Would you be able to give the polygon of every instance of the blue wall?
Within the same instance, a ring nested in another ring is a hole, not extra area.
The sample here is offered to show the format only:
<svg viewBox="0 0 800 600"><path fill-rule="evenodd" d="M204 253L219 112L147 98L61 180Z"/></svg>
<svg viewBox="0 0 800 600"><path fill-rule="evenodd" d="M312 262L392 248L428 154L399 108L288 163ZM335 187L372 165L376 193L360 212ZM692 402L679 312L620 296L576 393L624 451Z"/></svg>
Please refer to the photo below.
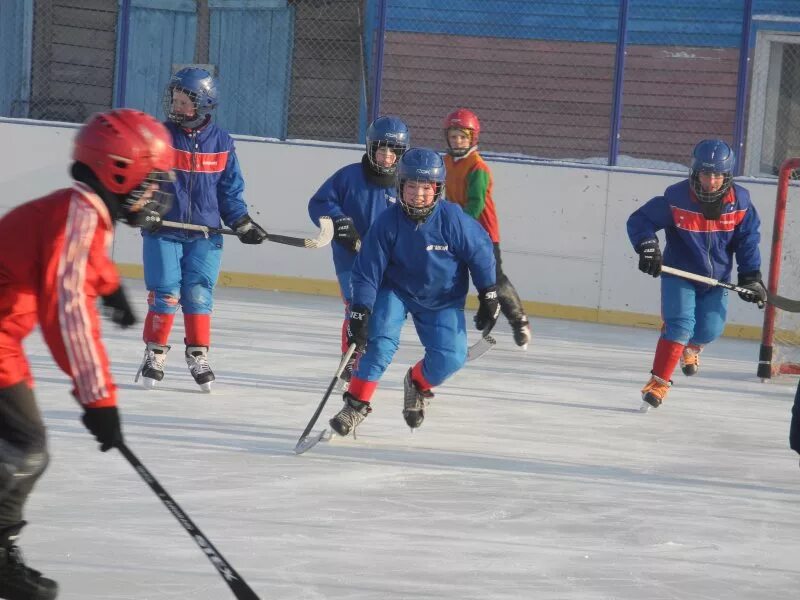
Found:
<svg viewBox="0 0 800 600"><path fill-rule="evenodd" d="M617 24L619 0L545 0L529 1L507 0L389 0L388 30L394 31L525 39L615 43L617 39ZM630 0L628 39L630 44L712 47L738 47L740 43L744 0ZM769 14L800 18L800 0L753 0L753 15ZM785 22L771 22L777 30L797 30L800 25Z"/></svg>

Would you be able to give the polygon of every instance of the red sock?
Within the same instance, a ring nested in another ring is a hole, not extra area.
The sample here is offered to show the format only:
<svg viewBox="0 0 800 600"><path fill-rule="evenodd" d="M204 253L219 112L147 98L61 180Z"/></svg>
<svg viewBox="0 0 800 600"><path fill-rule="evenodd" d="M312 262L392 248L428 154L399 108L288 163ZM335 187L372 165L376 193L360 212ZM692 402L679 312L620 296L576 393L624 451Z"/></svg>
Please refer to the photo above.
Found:
<svg viewBox="0 0 800 600"><path fill-rule="evenodd" d="M185 338L185 342L187 346L199 346L210 347L210 314L184 314Z"/></svg>
<svg viewBox="0 0 800 600"><path fill-rule="evenodd" d="M174 313L157 313L152 311L148 311L145 322L143 333L143 340L147 343L151 342L161 345L167 345L170 333L174 320Z"/></svg>
<svg viewBox="0 0 800 600"><path fill-rule="evenodd" d="M654 358L652 374L666 381L670 381L673 373L679 361L685 345L661 337L658 342Z"/></svg>
<svg viewBox="0 0 800 600"><path fill-rule="evenodd" d="M424 376L422 372L422 360L421 360L412 367L411 379L420 391L429 391L433 387Z"/></svg>
<svg viewBox="0 0 800 600"><path fill-rule="evenodd" d="M360 379L353 375L348 388L348 393L352 395L357 399L363 402L370 402L371 398L378 386L379 382L377 381L369 381Z"/></svg>

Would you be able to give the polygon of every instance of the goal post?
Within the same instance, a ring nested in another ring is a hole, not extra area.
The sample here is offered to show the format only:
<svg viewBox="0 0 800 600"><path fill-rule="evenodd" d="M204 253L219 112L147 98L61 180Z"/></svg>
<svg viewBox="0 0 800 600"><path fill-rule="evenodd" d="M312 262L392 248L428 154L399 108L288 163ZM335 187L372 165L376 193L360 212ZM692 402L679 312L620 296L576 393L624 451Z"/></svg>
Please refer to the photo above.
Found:
<svg viewBox="0 0 800 600"><path fill-rule="evenodd" d="M795 233L789 241L784 238L788 211L800 212L800 200L789 205L790 186L790 180L800 178L800 157L786 159L780 166L776 202L767 286L771 293L781 293L781 289L800 287L800 255L793 252L800 249L794 239L800 237L800 223L789 229ZM768 303L765 308L757 376L763 380L779 374L800 374L800 324L795 325L789 322L789 317ZM784 295L797 296L784 292Z"/></svg>

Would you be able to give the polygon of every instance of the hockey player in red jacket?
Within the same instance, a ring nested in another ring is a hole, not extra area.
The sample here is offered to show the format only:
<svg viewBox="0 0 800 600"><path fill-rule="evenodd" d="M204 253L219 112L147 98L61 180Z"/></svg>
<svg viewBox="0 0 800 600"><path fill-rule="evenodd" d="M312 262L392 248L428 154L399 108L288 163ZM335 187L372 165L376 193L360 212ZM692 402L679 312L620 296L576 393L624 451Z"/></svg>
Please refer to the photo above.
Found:
<svg viewBox="0 0 800 600"><path fill-rule="evenodd" d="M73 380L73 395L84 409L82 421L98 441L103 452L123 441L114 385L101 335L96 301L99 296L114 322L125 328L136 322L120 283L118 272L109 255L115 219L123 219L133 226L157 227L168 204L157 186L171 177L173 154L167 129L148 114L124 108L94 115L77 133L73 148L72 186L18 206L0 219L0 598L48 600L57 597L57 583L26 567L15 541L24 524L21 511L34 485L47 466L48 455L44 425L32 391L33 381L22 343L37 323L57 365Z"/></svg>

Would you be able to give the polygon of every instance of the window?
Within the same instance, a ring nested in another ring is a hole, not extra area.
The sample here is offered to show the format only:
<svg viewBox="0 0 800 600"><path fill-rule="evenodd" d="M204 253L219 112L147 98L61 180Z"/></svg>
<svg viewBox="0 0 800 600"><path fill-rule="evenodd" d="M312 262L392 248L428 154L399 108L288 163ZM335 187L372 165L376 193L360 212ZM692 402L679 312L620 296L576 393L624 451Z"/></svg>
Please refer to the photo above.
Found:
<svg viewBox="0 0 800 600"><path fill-rule="evenodd" d="M752 78L745 167L744 174L755 176L777 176L781 162L787 158L800 156L800 33L759 32L757 37Z"/></svg>

